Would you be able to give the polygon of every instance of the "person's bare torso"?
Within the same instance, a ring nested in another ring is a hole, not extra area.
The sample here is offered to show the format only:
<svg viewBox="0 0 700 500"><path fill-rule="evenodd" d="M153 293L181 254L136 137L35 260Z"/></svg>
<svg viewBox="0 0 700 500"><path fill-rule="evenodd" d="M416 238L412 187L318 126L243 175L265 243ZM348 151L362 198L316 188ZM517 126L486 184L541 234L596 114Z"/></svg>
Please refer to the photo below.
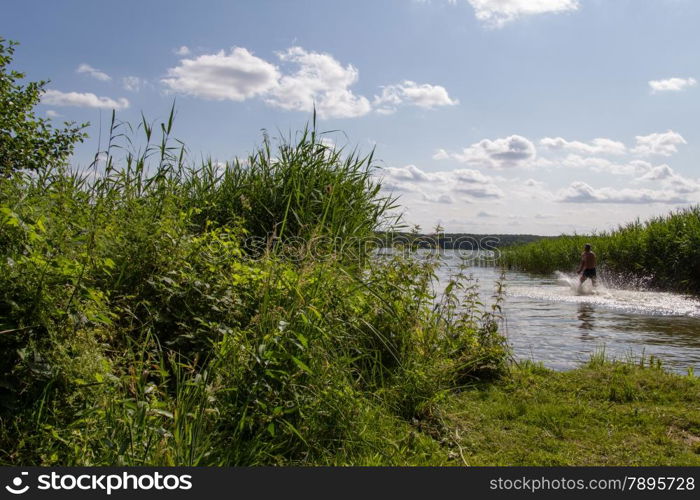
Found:
<svg viewBox="0 0 700 500"><path fill-rule="evenodd" d="M589 269L594 269L596 266L596 255L592 252L583 252L581 256L584 270Z"/></svg>

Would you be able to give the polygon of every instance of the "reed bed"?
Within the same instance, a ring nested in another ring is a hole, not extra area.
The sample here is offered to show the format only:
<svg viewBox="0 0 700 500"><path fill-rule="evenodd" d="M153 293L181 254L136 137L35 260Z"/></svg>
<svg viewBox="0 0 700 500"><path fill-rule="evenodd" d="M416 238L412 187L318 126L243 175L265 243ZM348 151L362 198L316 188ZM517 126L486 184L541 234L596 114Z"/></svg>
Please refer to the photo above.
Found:
<svg viewBox="0 0 700 500"><path fill-rule="evenodd" d="M590 243L606 273L606 280L622 285L647 286L661 289L700 294L700 206L693 206L642 222L638 220L619 227L615 230L591 235L567 235L503 249L500 263L507 268L539 273L550 273L556 271L574 271L578 264L584 244Z"/></svg>

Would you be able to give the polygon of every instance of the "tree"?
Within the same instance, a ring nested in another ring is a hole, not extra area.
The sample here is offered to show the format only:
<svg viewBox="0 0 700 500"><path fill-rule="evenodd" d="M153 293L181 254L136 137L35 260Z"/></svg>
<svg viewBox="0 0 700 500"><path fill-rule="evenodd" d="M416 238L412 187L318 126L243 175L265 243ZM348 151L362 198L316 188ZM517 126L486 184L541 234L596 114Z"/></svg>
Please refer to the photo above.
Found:
<svg viewBox="0 0 700 500"><path fill-rule="evenodd" d="M83 141L88 136L82 131L88 124L77 125L73 122L64 122L65 128L59 130L52 127L50 120L36 117L34 109L41 99L47 81L30 82L23 86L20 81L25 78L25 74L9 69L17 42L6 40L0 36L0 176L8 176L14 171L23 169L32 170L64 164L73 151L75 144Z"/></svg>

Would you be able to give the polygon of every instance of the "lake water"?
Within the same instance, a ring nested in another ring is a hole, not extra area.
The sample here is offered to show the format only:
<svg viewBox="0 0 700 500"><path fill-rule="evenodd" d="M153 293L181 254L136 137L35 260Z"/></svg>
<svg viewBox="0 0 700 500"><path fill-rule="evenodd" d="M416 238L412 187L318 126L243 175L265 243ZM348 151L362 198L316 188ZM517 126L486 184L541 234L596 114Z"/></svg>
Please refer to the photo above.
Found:
<svg viewBox="0 0 700 500"><path fill-rule="evenodd" d="M582 295L577 292L578 278L574 273L557 273L547 276L508 271L505 276L506 296L503 307L505 332L517 358L541 361L545 366L558 370L571 369L588 360L591 355L604 349L607 356L619 359L652 355L661 359L665 368L685 374L690 366L700 374L700 299L671 293L657 292L627 287L623 288L606 285L605 276L601 276L596 291L591 288L590 279L584 286ZM466 272L477 280L483 301L489 302L501 272L497 267L469 267ZM442 287L458 269L462 260L455 252L445 251L439 273Z"/></svg>

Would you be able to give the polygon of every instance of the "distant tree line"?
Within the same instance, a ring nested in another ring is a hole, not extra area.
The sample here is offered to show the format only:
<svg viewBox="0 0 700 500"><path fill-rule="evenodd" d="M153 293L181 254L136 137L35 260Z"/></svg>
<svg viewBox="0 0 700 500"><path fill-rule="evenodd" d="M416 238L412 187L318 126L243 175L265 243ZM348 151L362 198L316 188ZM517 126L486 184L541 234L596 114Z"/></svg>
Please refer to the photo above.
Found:
<svg viewBox="0 0 700 500"><path fill-rule="evenodd" d="M407 244L421 248L462 249L487 250L534 242L549 237L527 234L483 234L461 233L446 233L422 234L410 232L382 232L377 235L383 240L385 246L392 246L396 244Z"/></svg>

